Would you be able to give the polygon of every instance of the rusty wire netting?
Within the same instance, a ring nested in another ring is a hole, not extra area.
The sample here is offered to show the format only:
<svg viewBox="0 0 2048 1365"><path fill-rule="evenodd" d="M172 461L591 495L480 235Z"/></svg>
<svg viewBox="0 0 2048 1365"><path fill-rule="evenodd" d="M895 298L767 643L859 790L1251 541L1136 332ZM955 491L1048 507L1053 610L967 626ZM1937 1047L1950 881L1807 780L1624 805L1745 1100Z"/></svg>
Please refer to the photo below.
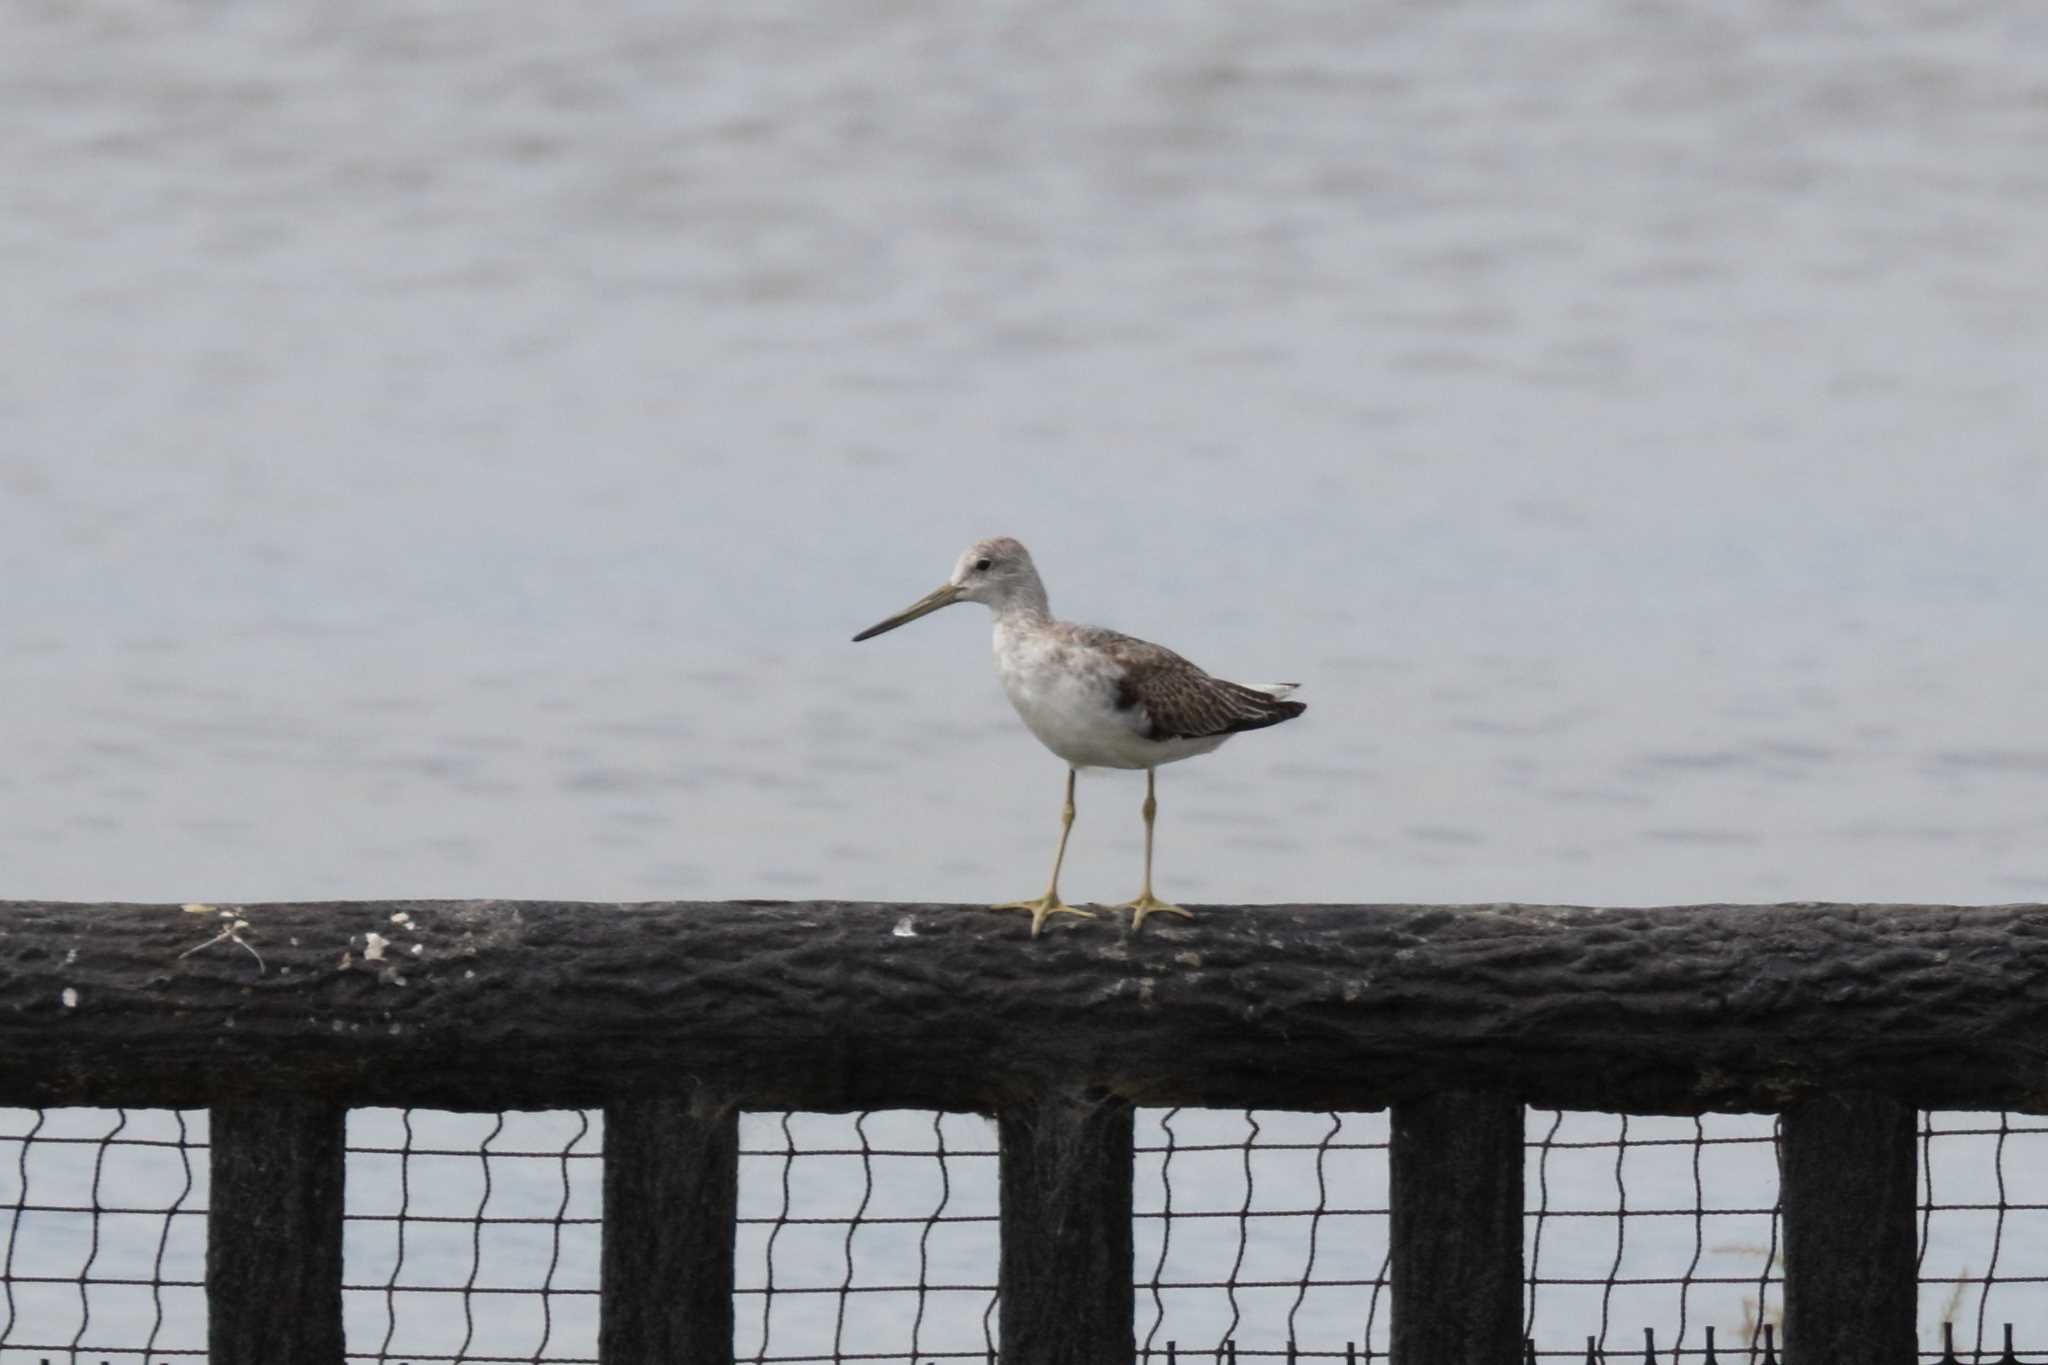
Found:
<svg viewBox="0 0 2048 1365"><path fill-rule="evenodd" d="M994 1125L975 1116L896 1111L852 1115L750 1114L742 1119L735 1359L756 1365L990 1360L996 1336L997 1186ZM598 1115L571 1111L485 1115L365 1109L350 1115L345 1294L350 1361L386 1365L450 1362L590 1362L596 1358L602 1133ZM1135 1334L1141 1360L1385 1360L1387 1336L1387 1133L1384 1115L1173 1110L1140 1112L1134 1177ZM1649 1328L1661 1359L1701 1359L1712 1326L1721 1361L1754 1361L1760 1331L1781 1309L1773 1120L1752 1116L1657 1118L1535 1111L1528 1116L1526 1249L1528 1325L1541 1357L1585 1359L1588 1337L1603 1357L1641 1361ZM202 1111L58 1109L0 1111L0 1365L145 1365L203 1359L207 1119ZM2048 1120L1997 1114L1929 1114L1921 1126L1921 1314L1924 1356L1937 1359L1940 1324L1952 1322L1960 1360L1996 1361L2008 1321L2022 1344L2048 1344Z"/></svg>

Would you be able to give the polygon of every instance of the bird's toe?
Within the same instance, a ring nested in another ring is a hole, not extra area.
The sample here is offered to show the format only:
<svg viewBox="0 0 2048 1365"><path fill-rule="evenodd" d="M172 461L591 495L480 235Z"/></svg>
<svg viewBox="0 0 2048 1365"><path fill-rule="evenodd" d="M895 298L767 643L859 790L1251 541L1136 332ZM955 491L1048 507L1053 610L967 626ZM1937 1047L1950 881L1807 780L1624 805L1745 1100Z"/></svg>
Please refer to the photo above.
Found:
<svg viewBox="0 0 2048 1365"><path fill-rule="evenodd" d="M1185 908L1162 901L1147 893L1116 908L1127 908L1133 910L1132 929L1134 933L1140 929L1147 916L1154 913L1168 913L1192 920L1194 914Z"/></svg>
<svg viewBox="0 0 2048 1365"><path fill-rule="evenodd" d="M1094 911L1070 906L1059 900L1054 894L1049 893L1044 896L1031 900L995 904L991 908L999 910L1016 910L1028 912L1032 915L1031 937L1038 937L1047 918L1052 915L1062 913L1085 917L1094 917Z"/></svg>

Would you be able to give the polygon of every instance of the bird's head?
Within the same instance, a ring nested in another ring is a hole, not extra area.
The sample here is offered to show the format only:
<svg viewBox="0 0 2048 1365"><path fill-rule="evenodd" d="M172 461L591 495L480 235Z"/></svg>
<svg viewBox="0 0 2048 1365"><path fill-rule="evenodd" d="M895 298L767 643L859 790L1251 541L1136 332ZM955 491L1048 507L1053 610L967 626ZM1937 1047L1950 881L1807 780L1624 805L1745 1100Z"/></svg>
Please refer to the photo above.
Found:
<svg viewBox="0 0 2048 1365"><path fill-rule="evenodd" d="M980 602L999 608L1025 590L1038 588L1039 579L1028 550L1014 538L1001 537L978 541L961 554L947 585L955 591L955 600Z"/></svg>
<svg viewBox="0 0 2048 1365"><path fill-rule="evenodd" d="M1044 591L1028 551L1016 539L1001 537L978 541L963 552L947 582L900 612L853 636L856 643L886 632L956 602L969 601L985 603L998 612L1015 602L1033 602L1043 607Z"/></svg>

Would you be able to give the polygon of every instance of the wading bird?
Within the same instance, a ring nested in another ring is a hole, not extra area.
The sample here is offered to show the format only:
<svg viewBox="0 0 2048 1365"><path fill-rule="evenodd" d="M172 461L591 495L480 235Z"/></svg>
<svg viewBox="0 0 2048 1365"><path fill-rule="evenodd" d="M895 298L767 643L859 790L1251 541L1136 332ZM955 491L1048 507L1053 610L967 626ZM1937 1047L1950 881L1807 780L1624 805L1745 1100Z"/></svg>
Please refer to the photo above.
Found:
<svg viewBox="0 0 2048 1365"><path fill-rule="evenodd" d="M1272 726L1302 714L1306 704L1286 699L1297 684L1239 684L1215 678L1167 648L1106 629L1059 621L1051 616L1045 590L1027 549L1012 538L980 540L961 555L948 581L910 606L852 637L861 642L956 602L975 601L992 608L996 667L1009 699L1033 735L1069 765L1058 845L1048 888L1040 898L994 906L1031 912L1033 938L1051 914L1093 915L1059 900L1058 878L1073 820L1076 770L1087 766L1146 770L1144 883L1140 896L1115 908L1132 908L1134 932L1155 911L1191 917L1186 909L1158 900L1152 889L1152 845L1156 811L1155 768L1212 751L1238 732Z"/></svg>

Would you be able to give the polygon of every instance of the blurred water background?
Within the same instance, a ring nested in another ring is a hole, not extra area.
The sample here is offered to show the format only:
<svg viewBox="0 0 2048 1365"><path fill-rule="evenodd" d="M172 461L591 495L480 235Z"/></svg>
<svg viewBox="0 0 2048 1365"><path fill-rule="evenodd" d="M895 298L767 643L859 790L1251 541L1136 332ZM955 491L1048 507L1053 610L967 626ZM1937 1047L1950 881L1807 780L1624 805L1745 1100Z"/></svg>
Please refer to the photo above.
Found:
<svg viewBox="0 0 2048 1365"><path fill-rule="evenodd" d="M846 636L933 586L975 536L1016 534L1036 552L1058 612L1162 640L1226 676L1302 680L1308 716L1162 774L1159 890L1182 901L2026 900L2048 898L2048 648L2041 625L2048 501L2048 11L1955 4L1370 3L1116 11L1063 3L504 7L4 0L0 7L0 602L0 895L85 900L456 896L1004 899L1037 891L1055 830L1061 768L1017 724L991 675L981 610L963 607L857 649ZM1065 889L1101 901L1136 891L1139 782L1085 778Z"/></svg>

